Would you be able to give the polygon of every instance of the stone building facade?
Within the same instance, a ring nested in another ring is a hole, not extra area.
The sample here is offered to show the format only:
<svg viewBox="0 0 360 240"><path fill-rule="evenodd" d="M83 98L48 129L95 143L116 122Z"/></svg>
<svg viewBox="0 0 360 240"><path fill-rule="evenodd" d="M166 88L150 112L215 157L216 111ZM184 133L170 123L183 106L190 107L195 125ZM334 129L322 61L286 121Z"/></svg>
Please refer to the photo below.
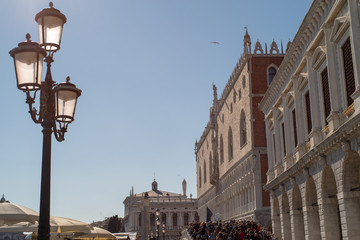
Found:
<svg viewBox="0 0 360 240"><path fill-rule="evenodd" d="M312 4L299 29L272 83L260 104L260 108L265 115L269 167L265 189L271 193L271 206L272 226L276 235L283 239L360 239L360 114L360 33L359 0L316 0Z"/></svg>
<svg viewBox="0 0 360 240"><path fill-rule="evenodd" d="M156 237L156 210L160 209L160 239L163 239L164 236L166 240L179 239L182 229L190 222L200 220L197 211L197 200L186 196L186 181L184 180L182 184L183 190L182 194L163 191L158 189L158 184L155 180L152 184L152 188L150 191L138 194L134 194L134 190L132 189L129 196L124 200L125 213L124 220L125 232L137 232L140 240L145 240L152 236ZM165 233L163 234L163 224L165 224Z"/></svg>
<svg viewBox="0 0 360 240"><path fill-rule="evenodd" d="M213 84L213 103L210 109L210 119L199 141L195 143L195 147L197 174L197 191L200 221L206 221L208 208L213 214L211 220L252 219L258 221L266 226L270 226L270 205L269 194L262 190L266 182L267 160L265 127L263 115L258 106L283 59L284 51L282 43L280 49L274 41L270 46L269 51L265 43L265 50L260 42L256 42L254 50L251 49L251 39L247 31L244 37L244 51L237 64L219 100L216 88Z"/></svg>

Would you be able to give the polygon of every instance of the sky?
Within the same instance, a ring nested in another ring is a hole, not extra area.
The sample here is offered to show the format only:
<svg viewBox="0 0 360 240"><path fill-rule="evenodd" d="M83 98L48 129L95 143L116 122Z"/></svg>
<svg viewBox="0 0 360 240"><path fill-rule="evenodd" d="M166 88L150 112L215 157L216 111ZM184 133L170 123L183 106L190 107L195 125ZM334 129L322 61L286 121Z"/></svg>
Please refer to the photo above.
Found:
<svg viewBox="0 0 360 240"><path fill-rule="evenodd" d="M280 40L285 44L294 37L311 4L310 0L112 0L54 0L54 7L60 10L67 18L63 33L61 49L55 53L52 68L52 77L57 83L64 82L67 76L83 91L78 101L74 122L70 124L64 141L59 143L53 138L52 147L51 215L71 218L90 223L115 215L122 217L124 213L123 202L133 186L135 194L151 190L151 184L155 176L160 190L182 193L182 180L187 180L187 194L196 197L196 166L194 150L195 140L200 138L209 119L209 109L212 103L212 83L216 84L219 97L243 50L244 27L247 27L254 47L257 40L269 46L274 39L280 46ZM17 89L13 62L8 52L24 40L26 33L30 33L33 41L38 42L38 27L34 19L36 14L48 6L49 1L37 0L0 0L0 27L1 31L0 60L1 83L0 92L1 117L0 122L0 192L9 201L39 211L42 149L42 127L31 120L25 100L25 94Z"/></svg>

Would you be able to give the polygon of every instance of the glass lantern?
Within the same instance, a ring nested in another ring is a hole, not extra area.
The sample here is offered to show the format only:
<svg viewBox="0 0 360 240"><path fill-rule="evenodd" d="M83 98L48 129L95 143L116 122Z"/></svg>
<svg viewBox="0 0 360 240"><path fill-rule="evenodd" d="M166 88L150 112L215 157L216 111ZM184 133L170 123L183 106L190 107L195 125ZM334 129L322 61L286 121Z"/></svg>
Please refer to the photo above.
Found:
<svg viewBox="0 0 360 240"><path fill-rule="evenodd" d="M53 3L51 1L49 4L50 7L44 9L35 16L35 20L38 24L39 28L39 45L49 52L55 52L60 49L61 39L63 29L63 25L66 23L66 19L65 15L60 12L60 11L53 7Z"/></svg>
<svg viewBox="0 0 360 240"><path fill-rule="evenodd" d="M71 78L67 77L66 82L58 85L54 88L55 96L55 120L61 123L69 123L73 121L77 102L77 98L81 95L81 90L77 88L74 84L70 83L70 79Z"/></svg>
<svg viewBox="0 0 360 240"><path fill-rule="evenodd" d="M46 51L41 48L38 43L30 41L30 34L27 34L26 37L27 41L19 43L17 48L12 49L9 53L14 60L15 69L17 81L17 88L23 91L28 91L39 90L41 86L41 82L43 66L43 60L46 55Z"/></svg>

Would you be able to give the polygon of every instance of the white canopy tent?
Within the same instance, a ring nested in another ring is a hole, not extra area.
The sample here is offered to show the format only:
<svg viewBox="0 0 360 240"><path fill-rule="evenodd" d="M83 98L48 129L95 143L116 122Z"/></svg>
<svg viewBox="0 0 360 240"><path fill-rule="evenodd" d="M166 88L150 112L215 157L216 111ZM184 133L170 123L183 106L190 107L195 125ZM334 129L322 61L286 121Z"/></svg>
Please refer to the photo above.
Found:
<svg viewBox="0 0 360 240"><path fill-rule="evenodd" d="M0 201L0 226L5 225L9 225L21 222L25 222L36 223L34 222L38 220L38 213L35 211L26 207L19 205L11 203L10 202L5 200L4 195L3 196Z"/></svg>

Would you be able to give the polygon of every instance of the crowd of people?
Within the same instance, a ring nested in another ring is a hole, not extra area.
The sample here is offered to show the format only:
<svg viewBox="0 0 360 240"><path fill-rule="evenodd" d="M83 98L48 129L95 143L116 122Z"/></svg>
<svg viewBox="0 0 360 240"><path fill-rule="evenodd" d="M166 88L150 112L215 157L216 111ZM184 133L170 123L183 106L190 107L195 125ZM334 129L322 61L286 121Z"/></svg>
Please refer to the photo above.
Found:
<svg viewBox="0 0 360 240"><path fill-rule="evenodd" d="M226 222L219 221L215 222L190 223L188 227L188 231L194 240L277 240L276 236L273 235L269 229L265 229L260 225L253 221L246 221L244 220L240 221L236 221L232 221Z"/></svg>

